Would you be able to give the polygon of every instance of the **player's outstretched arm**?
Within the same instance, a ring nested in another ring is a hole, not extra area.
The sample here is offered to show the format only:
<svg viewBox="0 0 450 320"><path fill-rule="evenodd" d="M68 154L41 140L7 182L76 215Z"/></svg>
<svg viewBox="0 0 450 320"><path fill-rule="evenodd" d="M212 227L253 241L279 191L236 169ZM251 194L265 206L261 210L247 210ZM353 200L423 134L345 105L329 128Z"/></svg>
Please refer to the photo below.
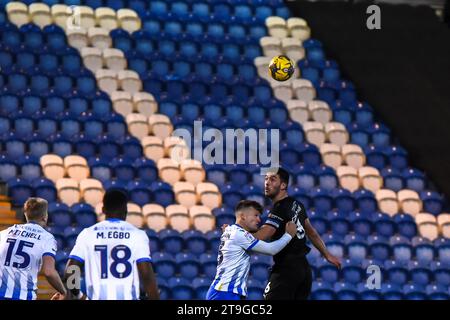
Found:
<svg viewBox="0 0 450 320"><path fill-rule="evenodd" d="M275 241L269 243L264 241L259 241L250 249L256 252L269 255L275 255L280 251L290 242L297 232L296 225L289 221L286 225L286 233L279 239Z"/></svg>
<svg viewBox="0 0 450 320"><path fill-rule="evenodd" d="M61 295L65 295L66 294L66 290L57 271L56 272L55 264L55 260L52 256L46 255L43 258L42 271L47 280Z"/></svg>
<svg viewBox="0 0 450 320"><path fill-rule="evenodd" d="M159 294L159 292L156 279L151 263L146 261L147 262L141 262L137 263L137 266L141 282L142 282L143 286L148 298L151 300L158 300L160 299Z"/></svg>
<svg viewBox="0 0 450 320"><path fill-rule="evenodd" d="M341 263L339 259L330 253L327 249L325 244L318 233L315 229L311 224L308 218L305 221L305 231L312 244L316 247L319 252L325 257L327 261L334 265L338 268L341 268Z"/></svg>
<svg viewBox="0 0 450 320"><path fill-rule="evenodd" d="M252 234L254 237L260 240L266 241L268 240L275 234L276 230L273 226L266 224L264 224L258 231Z"/></svg>

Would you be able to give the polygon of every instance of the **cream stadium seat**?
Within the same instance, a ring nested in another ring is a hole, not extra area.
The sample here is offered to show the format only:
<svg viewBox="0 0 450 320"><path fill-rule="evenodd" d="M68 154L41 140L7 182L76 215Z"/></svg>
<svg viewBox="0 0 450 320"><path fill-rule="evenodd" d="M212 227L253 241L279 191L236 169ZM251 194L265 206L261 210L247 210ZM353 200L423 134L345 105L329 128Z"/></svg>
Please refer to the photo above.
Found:
<svg viewBox="0 0 450 320"><path fill-rule="evenodd" d="M94 47L96 47L103 50L103 49L110 48L112 45L112 40L107 29L92 27L90 28L89 28L87 33L90 45Z"/></svg>
<svg viewBox="0 0 450 320"><path fill-rule="evenodd" d="M265 36L267 37L262 37L260 40L260 44L263 50L264 56L272 58L278 55L282 55L281 44L281 40L277 38L273 37L269 37Z"/></svg>
<svg viewBox="0 0 450 320"><path fill-rule="evenodd" d="M141 140L149 134L149 129L148 120L146 116L142 114L136 113L129 113L126 117L126 121L128 126L128 130L130 134L136 137L140 140ZM131 99L131 96L127 93L129 98ZM126 106L131 108L131 105Z"/></svg>
<svg viewBox="0 0 450 320"><path fill-rule="evenodd" d="M53 22L55 24L65 30L67 29L67 21L68 19L71 15L70 10L71 10L67 5L61 4L54 4L56 5L52 5L50 9Z"/></svg>
<svg viewBox="0 0 450 320"><path fill-rule="evenodd" d="M95 14L96 20L98 26L107 30L110 31L114 29L118 29L119 23L117 19L116 13L113 9L105 7L100 7L95 10Z"/></svg>
<svg viewBox="0 0 450 320"><path fill-rule="evenodd" d="M403 212L406 213L410 214L414 216L421 212L422 208L422 203L417 192L413 190L403 189L404 190L400 190L397 194L397 197L399 201L400 206Z"/></svg>
<svg viewBox="0 0 450 320"><path fill-rule="evenodd" d="M129 92L132 94L141 91L142 87L142 83L140 79L138 74L134 71L130 70L121 70L119 71L118 72L118 79L120 83L120 87L125 91Z"/></svg>
<svg viewBox="0 0 450 320"><path fill-rule="evenodd" d="M257 69L258 75L263 78L266 79L271 79L269 75L268 67L270 63L271 59L271 57L261 56L260 57L256 57L254 60L254 63Z"/></svg>
<svg viewBox="0 0 450 320"><path fill-rule="evenodd" d="M343 145L341 149L344 161L347 165L356 168L354 169L358 169L364 166L365 162L365 155L363 151L360 146L353 144L345 144L347 145Z"/></svg>
<svg viewBox="0 0 450 320"><path fill-rule="evenodd" d="M179 231L177 232L182 232L190 229L191 225L191 218L190 218L188 213L188 209L182 205L169 205L166 209L166 214L168 218L169 222L169 223L173 229Z"/></svg>
<svg viewBox="0 0 450 320"><path fill-rule="evenodd" d="M156 100L155 100L154 96L149 93L145 92L137 92L133 94L133 102L135 107L135 111L145 115L148 117L155 113L157 111L158 107Z"/></svg>
<svg viewBox="0 0 450 320"><path fill-rule="evenodd" d="M179 181L174 184L173 189L177 203L181 204L187 208L189 208L197 204L198 200L197 195L195 191L195 187L192 183Z"/></svg>
<svg viewBox="0 0 450 320"><path fill-rule="evenodd" d="M340 123L336 122L330 122L326 124L325 125L325 131L327 135L327 140L331 143L335 144L341 147L347 144L349 139L349 135L344 125Z"/></svg>
<svg viewBox="0 0 450 320"><path fill-rule="evenodd" d="M132 100L132 96L129 92L123 91L113 91L110 95L111 100L113 104L114 111L120 114L125 118L131 114L132 114L134 107ZM145 122L147 122L147 118L145 116ZM145 135L147 135L148 131L148 129L146 133Z"/></svg>
<svg viewBox="0 0 450 320"><path fill-rule="evenodd" d="M450 214L448 213L443 213L439 215L438 215L437 219L441 235L446 238L450 238Z"/></svg>
<svg viewBox="0 0 450 320"><path fill-rule="evenodd" d="M157 163L157 167L159 172L159 176L163 181L168 183L172 185L181 179L181 172L179 168L179 163L169 158L160 158Z"/></svg>
<svg viewBox="0 0 450 320"><path fill-rule="evenodd" d="M111 96L112 92L117 91L119 86L117 78L117 72L113 70L105 69L98 69L95 74L99 88L104 91L108 93Z"/></svg>
<svg viewBox="0 0 450 320"><path fill-rule="evenodd" d="M90 176L90 172L88 164L85 158L75 155L69 155L64 158L64 166L66 170L67 175L78 182L89 177Z"/></svg>
<svg viewBox="0 0 450 320"><path fill-rule="evenodd" d="M40 162L42 169L42 170L46 178L52 180L54 183L65 176L65 171L64 162L62 158L57 155L53 154L46 154L48 155L44 155L40 158Z"/></svg>
<svg viewBox="0 0 450 320"><path fill-rule="evenodd" d="M308 142L315 145L319 147L324 143L326 139L326 135L325 133L323 124L319 122L310 121L306 121L308 122L303 123L303 129L305 133L306 138Z"/></svg>
<svg viewBox="0 0 450 320"><path fill-rule="evenodd" d="M220 192L218 188L215 184L207 182L203 183L199 183L196 187L196 191L201 204L210 208L210 209L214 209L220 207L222 203L222 197Z"/></svg>
<svg viewBox="0 0 450 320"><path fill-rule="evenodd" d="M76 48L80 50L83 48L88 46L88 42L89 42L87 34L87 30L84 28L71 28L66 30L67 40L69 45Z"/></svg>
<svg viewBox="0 0 450 320"><path fill-rule="evenodd" d="M340 146L339 146L335 144L325 143L321 145L320 150L324 164L333 168L336 170L338 167L342 165L343 161L341 150Z"/></svg>
<svg viewBox="0 0 450 320"><path fill-rule="evenodd" d="M142 208L138 205L134 203L130 202L128 202L127 205L127 209L128 213L142 214Z"/></svg>
<svg viewBox="0 0 450 320"><path fill-rule="evenodd" d="M142 208L144 219L146 219L147 227L157 232L168 227L168 220L165 211L165 209L161 206L157 204L147 204Z"/></svg>
<svg viewBox="0 0 450 320"><path fill-rule="evenodd" d="M206 174L204 169L200 161L192 159L185 159L187 160L183 160L180 164L180 168L182 176L184 180L191 183L195 186L201 182L205 180Z"/></svg>
<svg viewBox="0 0 450 320"><path fill-rule="evenodd" d="M142 214L132 212L128 212L126 219L127 222L133 225L138 228L142 228L144 225L144 218Z"/></svg>
<svg viewBox="0 0 450 320"><path fill-rule="evenodd" d="M95 27L96 25L96 21L94 11L91 7L85 6L78 6L77 9L79 10L80 16L80 22L83 27L89 30L90 29Z"/></svg>
<svg viewBox="0 0 450 320"><path fill-rule="evenodd" d="M141 21L138 16L137 13L132 10L128 9L119 9L117 12L117 17L121 28L131 33L140 29L141 27Z"/></svg>
<svg viewBox="0 0 450 320"><path fill-rule="evenodd" d="M289 57L295 63L305 57L305 49L304 49L300 40L293 38L284 38L281 43L282 49L285 55ZM297 67L296 70L300 70Z"/></svg>
<svg viewBox="0 0 450 320"><path fill-rule="evenodd" d="M379 172L376 168L368 166L360 167L358 171L361 182L362 187L369 190L374 193L375 193L382 188L383 184L383 180Z"/></svg>
<svg viewBox="0 0 450 320"><path fill-rule="evenodd" d="M76 203L80 202L81 197L81 193L80 191L78 182L76 180L69 178L63 178L56 181L56 187L58 192L58 196L61 201L69 206L71 206Z"/></svg>
<svg viewBox="0 0 450 320"><path fill-rule="evenodd" d="M332 118L332 113L327 103L323 101L317 100L313 100L308 103L308 108L310 111L311 117L313 121L319 122L325 125L325 124L330 122Z"/></svg>
<svg viewBox="0 0 450 320"><path fill-rule="evenodd" d="M295 95L298 99L307 102L307 103L313 100L316 96L316 91L313 85L310 80L304 79L295 79L292 84Z"/></svg>
<svg viewBox="0 0 450 320"><path fill-rule="evenodd" d="M189 214L192 219L194 228L204 233L211 231L215 229L215 218L212 214L210 209L208 207L204 206L194 206L189 209Z"/></svg>
<svg viewBox="0 0 450 320"><path fill-rule="evenodd" d="M302 124L308 121L309 117L310 117L309 110L307 104L307 102L300 100L289 100L287 103L287 108L289 112L290 116L291 119Z"/></svg>
<svg viewBox="0 0 450 320"><path fill-rule="evenodd" d="M292 37L299 40L304 41L310 38L311 31L305 20L300 18L289 18L287 21L287 28L290 35Z"/></svg>
<svg viewBox="0 0 450 320"><path fill-rule="evenodd" d="M170 120L166 115L160 114L154 114L149 117L150 132L154 135L162 139L164 139L171 135L171 134L173 130L173 126Z"/></svg>
<svg viewBox="0 0 450 320"><path fill-rule="evenodd" d="M292 99L294 94L291 86L290 82L286 81L287 82L282 82L274 80L273 81L272 79L271 84L273 91L275 97L280 100L286 103L288 100Z"/></svg>
<svg viewBox="0 0 450 320"><path fill-rule="evenodd" d="M127 61L125 57L123 52L121 50L113 48L105 48L107 49L103 49L103 57L106 68L113 70L118 71L126 69L127 65Z"/></svg>
<svg viewBox="0 0 450 320"><path fill-rule="evenodd" d="M348 189L351 192L353 192L360 188L360 181L358 175L357 169L354 168L349 166L341 166L339 167L338 167L336 172L339 179L340 184L342 188Z"/></svg>
<svg viewBox="0 0 450 320"><path fill-rule="evenodd" d="M170 136L164 139L164 141L165 157L169 158L180 164L182 161L190 158L190 150L187 145L185 141L181 138L177 136Z"/></svg>
<svg viewBox="0 0 450 320"><path fill-rule="evenodd" d="M145 136L141 141L142 146L146 157L153 160L155 162L156 162L164 156L164 151L163 142L161 138L153 136Z"/></svg>
<svg viewBox="0 0 450 320"><path fill-rule="evenodd" d="M10 2L6 4L6 10L8 17L9 21L19 27L30 22L30 16L29 14L27 5L21 2Z"/></svg>
<svg viewBox="0 0 450 320"><path fill-rule="evenodd" d="M85 67L92 71L94 73L98 70L103 68L103 63L102 52L100 49L92 47L85 47L81 49L81 56L82 56Z"/></svg>
<svg viewBox="0 0 450 320"><path fill-rule="evenodd" d="M102 203L103 198L104 194L104 190L102 184L99 180L90 178L92 179L85 179L80 181L80 189L82 197L86 203L87 203L95 207L100 203Z"/></svg>
<svg viewBox="0 0 450 320"><path fill-rule="evenodd" d="M419 213L415 216L415 220L418 227L419 233L421 236L429 239L432 241L436 239L439 235L439 229L437 223L436 217L431 214L422 212L420 213Z"/></svg>
<svg viewBox="0 0 450 320"><path fill-rule="evenodd" d="M378 203L378 206L381 212L386 213L391 216L396 215L399 211L399 205L397 197L397 194L393 191L389 189L381 189L377 191L376 192L376 199Z"/></svg>
<svg viewBox="0 0 450 320"><path fill-rule="evenodd" d="M47 4L43 3L31 3L28 9L32 22L42 28L52 23L52 18L50 10L50 8Z"/></svg>
<svg viewBox="0 0 450 320"><path fill-rule="evenodd" d="M268 30L268 34L272 37L278 38L282 39L287 37L288 33L287 29L286 22L283 18L276 16L272 16L267 18L266 17L265 24Z"/></svg>

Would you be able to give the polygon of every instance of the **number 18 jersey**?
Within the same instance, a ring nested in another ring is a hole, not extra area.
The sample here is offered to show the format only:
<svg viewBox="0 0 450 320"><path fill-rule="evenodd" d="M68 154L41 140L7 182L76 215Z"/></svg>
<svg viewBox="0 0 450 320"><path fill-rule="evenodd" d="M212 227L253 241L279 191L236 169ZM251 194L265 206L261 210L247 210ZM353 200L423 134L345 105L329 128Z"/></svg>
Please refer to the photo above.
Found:
<svg viewBox="0 0 450 320"><path fill-rule="evenodd" d="M139 298L139 276L137 268L137 263L142 262L151 262L149 240L145 232L139 229L125 221L117 219L108 219L83 230L79 235L69 258L84 263L84 269L87 298L93 300L135 300Z"/></svg>

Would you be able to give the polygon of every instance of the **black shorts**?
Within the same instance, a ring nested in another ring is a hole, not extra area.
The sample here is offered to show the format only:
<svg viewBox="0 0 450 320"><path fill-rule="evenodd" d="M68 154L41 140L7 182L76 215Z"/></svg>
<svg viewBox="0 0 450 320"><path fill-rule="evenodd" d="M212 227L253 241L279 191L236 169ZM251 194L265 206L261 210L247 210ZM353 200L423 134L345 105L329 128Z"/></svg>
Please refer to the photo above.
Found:
<svg viewBox="0 0 450 320"><path fill-rule="evenodd" d="M275 265L271 272L268 283L264 292L264 300L307 300L310 294L312 285L312 271L306 258L299 260L295 263L285 266L277 266Z"/></svg>

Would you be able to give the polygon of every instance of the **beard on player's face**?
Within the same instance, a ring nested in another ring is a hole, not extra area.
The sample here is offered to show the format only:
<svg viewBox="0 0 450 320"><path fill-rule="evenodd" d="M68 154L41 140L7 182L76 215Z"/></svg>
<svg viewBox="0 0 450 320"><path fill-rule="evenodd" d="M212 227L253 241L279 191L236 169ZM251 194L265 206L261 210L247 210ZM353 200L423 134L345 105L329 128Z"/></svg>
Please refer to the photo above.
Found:
<svg viewBox="0 0 450 320"><path fill-rule="evenodd" d="M270 185L266 185L265 188L265 196L271 199L275 198L280 192L281 188L281 183L276 185L274 184Z"/></svg>

